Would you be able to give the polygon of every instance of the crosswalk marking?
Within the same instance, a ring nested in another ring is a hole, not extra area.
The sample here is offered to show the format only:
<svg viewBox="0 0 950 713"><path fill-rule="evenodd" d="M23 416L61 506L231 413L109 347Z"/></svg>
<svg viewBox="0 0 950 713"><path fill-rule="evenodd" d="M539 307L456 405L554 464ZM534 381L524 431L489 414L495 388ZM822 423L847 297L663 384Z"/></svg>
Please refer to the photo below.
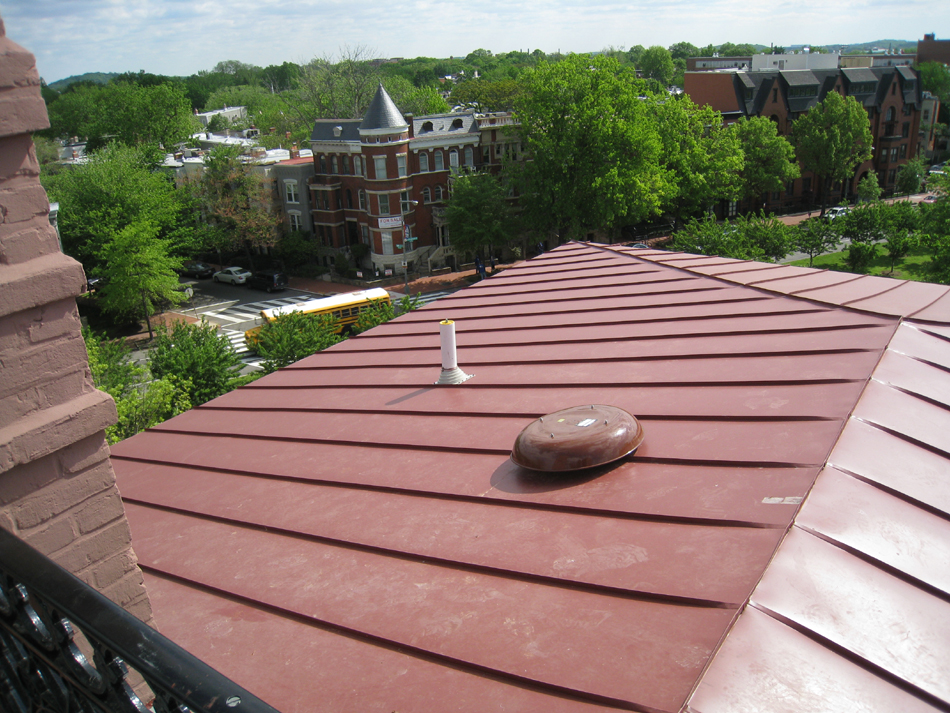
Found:
<svg viewBox="0 0 950 713"><path fill-rule="evenodd" d="M250 303L238 304L215 310L211 310L203 313L207 316L226 322L234 324L254 320L259 318L261 310L266 309L296 304L314 299L317 295L309 294L284 297Z"/></svg>

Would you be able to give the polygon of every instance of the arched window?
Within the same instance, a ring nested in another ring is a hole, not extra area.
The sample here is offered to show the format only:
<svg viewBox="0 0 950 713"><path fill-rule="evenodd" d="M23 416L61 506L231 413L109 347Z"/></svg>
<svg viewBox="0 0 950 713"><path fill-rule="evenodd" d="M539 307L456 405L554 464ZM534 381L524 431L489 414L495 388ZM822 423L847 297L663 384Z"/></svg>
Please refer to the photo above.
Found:
<svg viewBox="0 0 950 713"><path fill-rule="evenodd" d="M349 156L345 155L342 158L343 174L350 174L350 167Z"/></svg>
<svg viewBox="0 0 950 713"><path fill-rule="evenodd" d="M366 194L361 188L358 192L359 208L364 211L366 210Z"/></svg>
<svg viewBox="0 0 950 713"><path fill-rule="evenodd" d="M459 158L458 151L454 149L450 151L450 167L453 169L457 169L459 165Z"/></svg>
<svg viewBox="0 0 950 713"><path fill-rule="evenodd" d="M352 193L350 189L346 189L346 205L347 209L352 209L353 207Z"/></svg>
<svg viewBox="0 0 950 713"><path fill-rule="evenodd" d="M465 150L464 156L465 166L472 167L474 163L474 152L472 146L466 146L464 152Z"/></svg>
<svg viewBox="0 0 950 713"><path fill-rule="evenodd" d="M419 158L420 172L429 172L429 166L428 153L424 151L419 153Z"/></svg>
<svg viewBox="0 0 950 713"><path fill-rule="evenodd" d="M435 163L435 171L440 171L444 170L444 165L443 152L438 149L434 151Z"/></svg>
<svg viewBox="0 0 950 713"><path fill-rule="evenodd" d="M886 122L890 122L895 120L896 111L894 106L888 108L886 116Z"/></svg>
<svg viewBox="0 0 950 713"><path fill-rule="evenodd" d="M433 124L431 121L427 121L422 124L420 133L430 132L433 131Z"/></svg>
<svg viewBox="0 0 950 713"><path fill-rule="evenodd" d="M335 155L331 157L331 170L332 174L338 174L338 160Z"/></svg>
<svg viewBox="0 0 950 713"><path fill-rule="evenodd" d="M430 188L427 186L422 189L423 203L431 203L431 193Z"/></svg>
<svg viewBox="0 0 950 713"><path fill-rule="evenodd" d="M461 118L457 118L453 120L451 127L452 130L457 129L461 129L463 126L463 122Z"/></svg>
<svg viewBox="0 0 950 713"><path fill-rule="evenodd" d="M441 185L435 185L435 201L441 201L443 197L443 190Z"/></svg>
<svg viewBox="0 0 950 713"><path fill-rule="evenodd" d="M320 174L327 174L327 163L325 155L321 155L319 160L320 162Z"/></svg>
<svg viewBox="0 0 950 713"><path fill-rule="evenodd" d="M362 161L361 157L357 156L354 159L354 173L357 175L362 176L363 174Z"/></svg>

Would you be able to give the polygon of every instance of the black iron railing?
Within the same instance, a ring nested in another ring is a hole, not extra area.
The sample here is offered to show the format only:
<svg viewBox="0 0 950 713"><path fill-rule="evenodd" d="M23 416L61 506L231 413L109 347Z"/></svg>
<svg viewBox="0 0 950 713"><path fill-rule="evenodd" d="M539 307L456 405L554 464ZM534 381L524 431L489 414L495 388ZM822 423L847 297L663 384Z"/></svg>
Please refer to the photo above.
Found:
<svg viewBox="0 0 950 713"><path fill-rule="evenodd" d="M164 713L206 712L211 713L277 713L274 709L151 628L5 530L0 527L0 709L6 713ZM127 680L129 666L140 674L152 695L137 695Z"/></svg>

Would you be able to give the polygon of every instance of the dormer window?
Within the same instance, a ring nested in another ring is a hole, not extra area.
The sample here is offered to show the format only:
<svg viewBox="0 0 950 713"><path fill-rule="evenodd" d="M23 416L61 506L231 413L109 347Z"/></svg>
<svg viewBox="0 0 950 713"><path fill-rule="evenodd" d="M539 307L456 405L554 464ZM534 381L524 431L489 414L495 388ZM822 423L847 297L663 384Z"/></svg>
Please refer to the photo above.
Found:
<svg viewBox="0 0 950 713"><path fill-rule="evenodd" d="M818 85L805 85L803 86L793 86L789 87L788 94L789 98L798 97L810 97L817 96L818 92Z"/></svg>
<svg viewBox="0 0 950 713"><path fill-rule="evenodd" d="M420 133L430 132L433 131L433 124L431 121L427 121L422 124Z"/></svg>
<svg viewBox="0 0 950 713"><path fill-rule="evenodd" d="M337 125L333 127L333 133L335 137L340 137L342 134L343 128L341 125Z"/></svg>
<svg viewBox="0 0 950 713"><path fill-rule="evenodd" d="M457 118L453 120L451 127L452 130L459 129L463 128L463 122L461 118Z"/></svg>

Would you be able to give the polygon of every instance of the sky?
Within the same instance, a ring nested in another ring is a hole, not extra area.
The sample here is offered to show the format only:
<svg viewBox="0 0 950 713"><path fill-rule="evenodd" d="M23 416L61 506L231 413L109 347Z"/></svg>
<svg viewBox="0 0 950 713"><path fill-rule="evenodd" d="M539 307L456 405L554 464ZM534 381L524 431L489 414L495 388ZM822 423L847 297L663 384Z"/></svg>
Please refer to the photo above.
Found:
<svg viewBox="0 0 950 713"><path fill-rule="evenodd" d="M231 59L262 66L289 61L303 63L315 57L338 57L345 48L364 47L377 57L459 57L481 47L497 54L515 50L554 52L589 52L611 47L670 45L685 40L699 47L727 42L782 45L856 43L885 39L916 40L934 31L939 39L950 39L950 2L946 0L757 0L587 0L404 0L398 3L373 0L0 0L0 11L7 37L35 54L39 73L48 83L88 72L139 72L184 76L213 68L219 61Z"/></svg>

